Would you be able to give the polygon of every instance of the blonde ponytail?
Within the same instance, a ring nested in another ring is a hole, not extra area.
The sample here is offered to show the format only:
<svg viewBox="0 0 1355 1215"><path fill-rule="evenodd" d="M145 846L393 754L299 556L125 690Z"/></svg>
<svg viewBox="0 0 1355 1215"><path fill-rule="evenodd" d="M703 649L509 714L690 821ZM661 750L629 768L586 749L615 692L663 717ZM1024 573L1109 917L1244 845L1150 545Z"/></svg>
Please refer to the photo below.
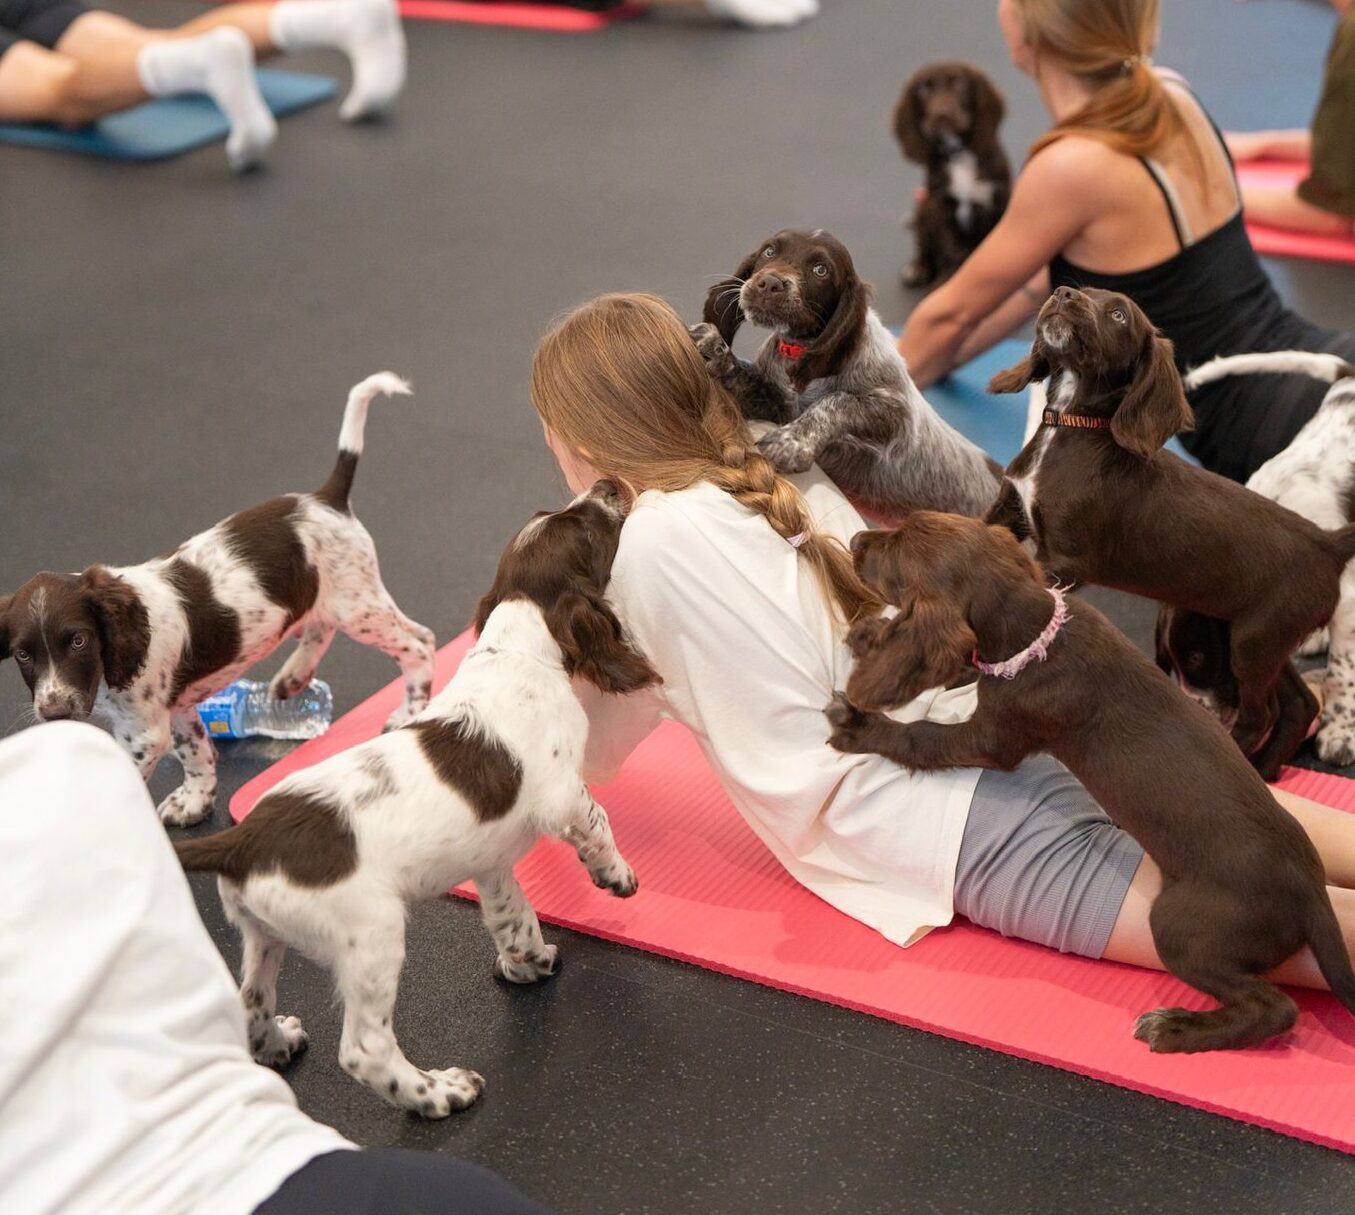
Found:
<svg viewBox="0 0 1355 1215"><path fill-rule="evenodd" d="M596 467L633 486L671 492L707 480L759 514L810 564L828 599L847 623L882 610L881 601L858 579L849 553L835 538L816 533L802 495L790 481L779 475L754 445L742 416L724 389L711 379L681 320L664 301L650 294L605 295L579 307L556 324L539 345L532 369L532 400L546 425Z"/></svg>

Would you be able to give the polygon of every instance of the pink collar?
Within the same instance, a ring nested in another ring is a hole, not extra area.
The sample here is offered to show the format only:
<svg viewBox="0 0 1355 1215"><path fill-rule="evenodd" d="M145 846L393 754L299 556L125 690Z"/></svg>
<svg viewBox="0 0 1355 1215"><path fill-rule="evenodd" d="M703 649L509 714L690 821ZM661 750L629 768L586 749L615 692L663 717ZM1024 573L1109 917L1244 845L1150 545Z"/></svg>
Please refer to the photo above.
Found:
<svg viewBox="0 0 1355 1215"><path fill-rule="evenodd" d="M1014 678L1031 664L1045 659L1050 645L1068 618L1068 610L1064 595L1058 587L1047 588L1055 603L1054 612L1047 626L1032 644L1003 662L993 664L982 662L976 649L972 656L973 663L981 673L1009 680Z"/></svg>

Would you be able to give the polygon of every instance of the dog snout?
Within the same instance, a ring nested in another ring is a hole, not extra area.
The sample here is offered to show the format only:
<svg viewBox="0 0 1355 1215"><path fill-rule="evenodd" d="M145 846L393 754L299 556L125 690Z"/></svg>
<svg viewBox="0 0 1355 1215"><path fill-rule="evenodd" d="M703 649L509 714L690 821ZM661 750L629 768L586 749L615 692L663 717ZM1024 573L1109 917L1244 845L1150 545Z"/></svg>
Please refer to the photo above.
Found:
<svg viewBox="0 0 1355 1215"><path fill-rule="evenodd" d="M783 276L769 272L764 272L756 277L751 284L753 290L764 296L769 296L786 293L789 288L789 283Z"/></svg>
<svg viewBox="0 0 1355 1215"><path fill-rule="evenodd" d="M58 695L39 699L34 706L36 714L41 721L46 722L73 720L84 720L88 715L88 709L77 696L69 695Z"/></svg>

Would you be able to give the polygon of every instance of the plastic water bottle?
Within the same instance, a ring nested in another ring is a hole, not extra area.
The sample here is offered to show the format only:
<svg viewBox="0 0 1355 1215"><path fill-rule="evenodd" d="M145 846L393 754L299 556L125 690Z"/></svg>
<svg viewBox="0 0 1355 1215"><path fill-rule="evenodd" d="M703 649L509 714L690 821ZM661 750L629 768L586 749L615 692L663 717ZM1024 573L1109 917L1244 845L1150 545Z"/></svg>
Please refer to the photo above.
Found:
<svg viewBox="0 0 1355 1215"><path fill-rule="evenodd" d="M237 739L256 736L290 740L310 739L325 733L332 721L333 705L331 689L324 681L314 679L306 689L287 700L272 699L268 693L268 684L242 678L198 704L199 715L211 737Z"/></svg>

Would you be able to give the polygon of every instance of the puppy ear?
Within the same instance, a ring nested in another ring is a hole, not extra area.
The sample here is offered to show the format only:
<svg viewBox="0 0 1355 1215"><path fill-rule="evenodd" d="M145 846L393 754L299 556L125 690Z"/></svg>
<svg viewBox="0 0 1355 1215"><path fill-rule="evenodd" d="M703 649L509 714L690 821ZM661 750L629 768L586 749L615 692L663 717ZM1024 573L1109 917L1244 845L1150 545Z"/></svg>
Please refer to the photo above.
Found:
<svg viewBox="0 0 1355 1215"><path fill-rule="evenodd" d="M987 390L989 394L1002 394L1019 392L1033 382L1049 379L1052 369L1042 346L1037 343L1028 356L1015 365L995 374L989 382Z"/></svg>
<svg viewBox="0 0 1355 1215"><path fill-rule="evenodd" d="M703 321L715 325L725 343L730 346L744 319L739 299L739 289L752 274L761 249L745 257L732 276L718 281L709 290L703 309Z"/></svg>
<svg viewBox="0 0 1355 1215"><path fill-rule="evenodd" d="M997 497L983 517L985 524L1009 530L1020 542L1032 537L1031 522L1024 503L1014 483L1004 475Z"/></svg>
<svg viewBox="0 0 1355 1215"><path fill-rule="evenodd" d="M851 348L861 337L871 297L871 288L858 277L854 269L850 269L838 298L834 312L801 359L790 365L790 379L801 390L812 381L826 376L839 367Z"/></svg>
<svg viewBox="0 0 1355 1215"><path fill-rule="evenodd" d="M150 642L150 627L148 614L139 596L129 583L113 574L105 567L96 565L88 568L81 577L82 586L94 614L99 635L105 681L111 689L121 689L130 684L144 664Z"/></svg>
<svg viewBox="0 0 1355 1215"><path fill-rule="evenodd" d="M1139 362L1136 376L1111 420L1111 435L1121 447L1145 459L1151 458L1175 434L1194 429L1193 416L1185 395L1181 379L1174 362L1172 342L1156 335L1149 340L1149 348Z"/></svg>
<svg viewBox="0 0 1355 1215"><path fill-rule="evenodd" d="M495 589L491 589L478 601L473 621L473 628L477 638L482 633L490 615L500 602L499 597Z"/></svg>
<svg viewBox="0 0 1355 1215"><path fill-rule="evenodd" d="M928 143L921 129L921 117L918 93L920 78L919 74L913 76L906 84L894 110L893 123L895 137L900 145L904 156L909 160L926 166L929 159Z"/></svg>
<svg viewBox="0 0 1355 1215"><path fill-rule="evenodd" d="M910 702L927 689L950 685L967 670L978 641L954 602L933 597L915 599L910 608L887 623L874 645L858 659L847 682L846 694L849 701L861 709L891 709Z"/></svg>
<svg viewBox="0 0 1355 1215"><path fill-rule="evenodd" d="M985 73L975 68L970 68L970 77L974 100L974 110L970 142L975 151L998 149L997 131L1006 113L1005 99Z"/></svg>
<svg viewBox="0 0 1355 1215"><path fill-rule="evenodd" d="M601 597L572 592L561 597L547 613L547 624L562 652L566 674L585 678L606 693L628 693L662 681L658 674L643 657L626 642L620 622Z"/></svg>

